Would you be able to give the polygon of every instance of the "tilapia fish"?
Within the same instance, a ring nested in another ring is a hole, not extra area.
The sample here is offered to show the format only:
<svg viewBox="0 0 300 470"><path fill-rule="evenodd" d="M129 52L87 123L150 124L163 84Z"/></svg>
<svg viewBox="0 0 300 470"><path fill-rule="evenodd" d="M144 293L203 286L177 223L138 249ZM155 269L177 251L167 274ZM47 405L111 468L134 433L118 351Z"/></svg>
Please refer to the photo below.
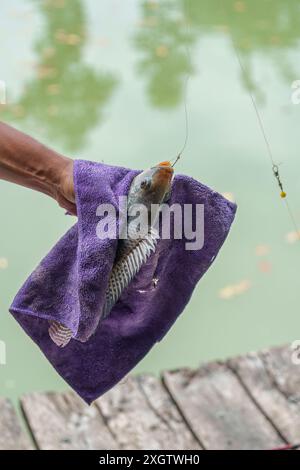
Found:
<svg viewBox="0 0 300 470"><path fill-rule="evenodd" d="M125 232L119 241L114 264L109 279L105 297L105 301L100 318L105 318L110 312L121 296L124 291L140 270L143 265L156 250L157 242L159 237L155 225L159 213L160 205L168 200L170 195L173 176L173 168L170 162L163 162L155 166L142 172L134 178L129 191L127 207L127 222ZM55 321L51 321L49 328L49 335L56 345L64 347L68 344L72 337L72 331L64 325ZM141 223L135 212L141 204L146 209L147 218L141 231Z"/></svg>

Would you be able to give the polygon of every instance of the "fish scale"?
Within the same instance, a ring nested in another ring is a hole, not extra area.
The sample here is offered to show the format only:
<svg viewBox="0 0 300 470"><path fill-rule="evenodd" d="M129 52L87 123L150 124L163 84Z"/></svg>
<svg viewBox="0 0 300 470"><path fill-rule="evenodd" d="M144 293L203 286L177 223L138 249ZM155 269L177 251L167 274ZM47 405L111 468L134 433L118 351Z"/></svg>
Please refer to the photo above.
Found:
<svg viewBox="0 0 300 470"><path fill-rule="evenodd" d="M72 337L72 331L67 327L60 323L56 321L52 321L51 320L49 330L48 328L49 335L53 342L58 346L63 347L67 345L71 339Z"/></svg>
<svg viewBox="0 0 300 470"><path fill-rule="evenodd" d="M107 290L106 291L105 302L103 310L104 319L108 315L112 308L119 299L122 293L128 286L132 280L149 258L151 254L155 251L157 245L158 233L152 226L144 238L137 240L132 249L132 243L124 243L125 247L127 245L128 249L124 254L114 265L110 277Z"/></svg>

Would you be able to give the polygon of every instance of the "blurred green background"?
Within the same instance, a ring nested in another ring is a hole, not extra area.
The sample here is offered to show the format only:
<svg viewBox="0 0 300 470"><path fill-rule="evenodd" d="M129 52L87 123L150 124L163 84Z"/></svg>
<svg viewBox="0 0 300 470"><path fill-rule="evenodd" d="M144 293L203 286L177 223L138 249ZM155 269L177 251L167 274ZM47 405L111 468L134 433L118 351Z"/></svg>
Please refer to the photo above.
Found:
<svg viewBox="0 0 300 470"><path fill-rule="evenodd" d="M251 90L257 101L274 154L295 216L300 223L299 134L300 106L291 103L292 82L300 77L300 0L162 0L158 1L134 0L2 0L0 23L1 58L0 77L7 85L7 105L0 107L0 118L69 156L136 168L145 168L162 160L174 158L185 138L184 105L184 85L187 73L191 73L187 97L190 127L188 147L177 167L178 172L191 175L237 202L239 209L232 231L217 260L198 286L189 304L164 341L157 344L135 371L154 371L188 365L195 366L201 361L224 357L294 340L300 338L299 297L299 242L293 242L293 227L276 185L255 114L247 90ZM28 390L63 389L67 387L38 350L8 313L9 305L22 283L58 239L74 221L45 196L0 181L0 340L5 341L7 349L7 364L0 366L0 394L14 398ZM247 75L242 75L233 46L232 37L237 44ZM191 63L186 52L186 45L190 49Z"/></svg>

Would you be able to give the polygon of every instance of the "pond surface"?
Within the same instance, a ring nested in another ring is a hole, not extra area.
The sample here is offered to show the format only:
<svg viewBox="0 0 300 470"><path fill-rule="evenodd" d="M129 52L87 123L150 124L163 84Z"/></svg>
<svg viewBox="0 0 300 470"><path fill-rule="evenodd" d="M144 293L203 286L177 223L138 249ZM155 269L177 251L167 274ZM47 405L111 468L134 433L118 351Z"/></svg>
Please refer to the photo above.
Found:
<svg viewBox="0 0 300 470"><path fill-rule="evenodd" d="M236 201L239 207L232 231L216 262L198 285L189 304L166 338L154 348L138 366L135 371L153 372L181 366L195 366L201 361L225 357L294 340L300 338L299 291L299 242L293 242L293 227L284 203L280 198L266 149L249 95L250 90L257 102L267 135L296 219L300 223L299 125L300 106L292 103L292 83L300 77L300 5L298 0L223 0L167 0L163 1L79 0L2 0L0 23L1 52L0 79L6 82L7 105L1 107L1 118L69 156L136 168L146 168L160 161L173 158L181 147L185 136L184 105L184 86L187 74L191 74L188 87L189 141L184 156L177 166L177 171L190 175ZM8 313L9 306L18 289L40 260L74 221L45 196L0 181L0 339L6 343L7 365L0 367L0 394L14 398L28 390L63 389L67 387ZM245 71L243 76L233 44L239 52Z"/></svg>

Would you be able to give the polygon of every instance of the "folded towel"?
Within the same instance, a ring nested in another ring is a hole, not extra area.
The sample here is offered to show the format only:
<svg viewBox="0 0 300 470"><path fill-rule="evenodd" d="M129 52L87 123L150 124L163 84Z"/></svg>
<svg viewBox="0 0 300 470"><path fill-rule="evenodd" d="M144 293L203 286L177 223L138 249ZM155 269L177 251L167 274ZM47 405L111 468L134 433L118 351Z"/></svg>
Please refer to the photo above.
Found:
<svg viewBox="0 0 300 470"><path fill-rule="evenodd" d="M204 246L197 250L186 250L187 239L158 239L157 250L149 258L106 318L101 317L107 285L116 255L118 239L99 239L95 231L98 223L97 208L100 204L112 204L118 213L120 196L127 195L133 179L139 172L123 168L85 161L77 160L74 165L74 179L78 221L59 241L31 275L17 294L10 309L11 313L27 333L36 343L57 371L80 396L89 404L121 380L168 331L188 302L198 281L213 262L228 233L237 207L216 192L187 176L177 175L174 179L169 204L204 204ZM63 324L70 332L72 338L65 348L58 347L49 336L49 321L51 325Z"/></svg>

